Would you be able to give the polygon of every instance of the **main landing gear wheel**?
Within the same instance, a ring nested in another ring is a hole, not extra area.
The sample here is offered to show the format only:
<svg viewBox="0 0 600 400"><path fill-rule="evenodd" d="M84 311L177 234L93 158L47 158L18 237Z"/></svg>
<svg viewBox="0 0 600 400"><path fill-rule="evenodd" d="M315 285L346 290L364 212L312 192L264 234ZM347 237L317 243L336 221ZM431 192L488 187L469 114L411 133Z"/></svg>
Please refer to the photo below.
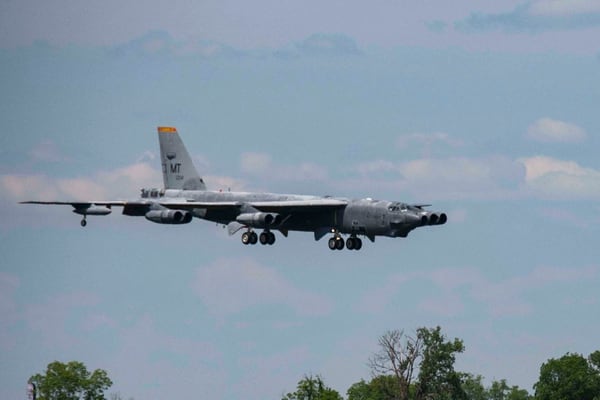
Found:
<svg viewBox="0 0 600 400"><path fill-rule="evenodd" d="M254 245L255 244L257 243L258 239L258 235L254 232L252 231L250 234L250 244Z"/></svg>
<svg viewBox="0 0 600 400"><path fill-rule="evenodd" d="M360 238L356 237L351 237L347 239L346 244L346 248L349 250L360 250L362 246L362 241Z"/></svg>
<svg viewBox="0 0 600 400"><path fill-rule="evenodd" d="M345 240L340 236L332 236L328 241L328 247L332 250L342 250L345 246L349 250L360 250L362 247L362 240L354 235Z"/></svg>
<svg viewBox="0 0 600 400"><path fill-rule="evenodd" d="M332 238L330 238L328 242L328 246L330 249L331 250L335 250L336 248L336 240L333 236Z"/></svg>
<svg viewBox="0 0 600 400"><path fill-rule="evenodd" d="M274 244L276 239L274 234L269 231L265 231L260 234L259 239L260 243L263 245L272 245Z"/></svg>
<svg viewBox="0 0 600 400"><path fill-rule="evenodd" d="M331 250L342 250L344 247L344 240L342 237L338 236L333 236L335 237L330 238L328 242L328 245Z"/></svg>
<svg viewBox="0 0 600 400"><path fill-rule="evenodd" d="M256 244L258 240L258 236L255 232L251 231L247 231L249 232L244 232L241 237L242 242L244 245L248 245L248 244L252 245Z"/></svg>

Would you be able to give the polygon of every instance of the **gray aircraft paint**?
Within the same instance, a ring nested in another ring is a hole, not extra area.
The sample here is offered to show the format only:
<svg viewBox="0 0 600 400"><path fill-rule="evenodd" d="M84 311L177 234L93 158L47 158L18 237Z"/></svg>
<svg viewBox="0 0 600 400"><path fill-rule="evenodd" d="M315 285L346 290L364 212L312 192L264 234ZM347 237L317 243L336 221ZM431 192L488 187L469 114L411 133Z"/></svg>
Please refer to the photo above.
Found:
<svg viewBox="0 0 600 400"><path fill-rule="evenodd" d="M158 130L164 187L166 189L193 190L207 190L203 180L199 175L180 137L175 128L167 127L159 127Z"/></svg>
<svg viewBox="0 0 600 400"><path fill-rule="evenodd" d="M304 195L250 192L208 191L203 179L198 173L176 129L171 127L158 127L158 133L163 175L164 189L142 189L141 197L131 201L50 202L32 201L21 202L27 204L57 204L74 206L74 212L83 216L81 223L85 227L87 215L108 215L113 206L123 207L123 214L131 216L143 216L150 221L163 224L188 224L194 217L226 225L230 236L245 228L241 241L245 244L254 244L260 239L261 244L273 244L276 238L271 231L279 231L286 237L289 231L313 232L316 241L331 233L328 244L331 249L358 249L362 247L361 235L374 241L376 236L405 237L415 228L428 225L441 225L447 221L446 214L426 211L423 205L410 205L405 203L370 199L353 199ZM254 229L263 230L259 237ZM345 242L341 234L349 235Z"/></svg>

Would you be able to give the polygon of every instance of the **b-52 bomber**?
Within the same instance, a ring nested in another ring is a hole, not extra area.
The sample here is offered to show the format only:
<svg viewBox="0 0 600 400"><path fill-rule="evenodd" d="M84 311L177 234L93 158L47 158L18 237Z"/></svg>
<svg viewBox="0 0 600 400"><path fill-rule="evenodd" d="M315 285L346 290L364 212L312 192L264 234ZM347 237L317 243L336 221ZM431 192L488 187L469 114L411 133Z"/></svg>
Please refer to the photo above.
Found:
<svg viewBox="0 0 600 400"><path fill-rule="evenodd" d="M231 236L243 229L241 240L244 245L253 245L259 242L263 245L273 245L276 239L274 231L278 231L287 238L289 231L313 232L316 241L329 234L328 246L332 250L360 250L363 236L374 242L376 236L406 237L414 228L431 225L442 225L448 220L444 212L430 212L423 209L430 205L375 200L370 198L360 199L350 199L334 197L250 192L208 191L204 181L198 173L176 129L172 127L158 127L158 133L164 185L164 189L142 189L140 198L129 201L26 201L21 204L72 205L74 213L82 215L81 226L86 227L86 216L101 216L110 214L113 207L123 207L123 215L144 217L150 221L161 224L188 224L194 217L226 225Z"/></svg>

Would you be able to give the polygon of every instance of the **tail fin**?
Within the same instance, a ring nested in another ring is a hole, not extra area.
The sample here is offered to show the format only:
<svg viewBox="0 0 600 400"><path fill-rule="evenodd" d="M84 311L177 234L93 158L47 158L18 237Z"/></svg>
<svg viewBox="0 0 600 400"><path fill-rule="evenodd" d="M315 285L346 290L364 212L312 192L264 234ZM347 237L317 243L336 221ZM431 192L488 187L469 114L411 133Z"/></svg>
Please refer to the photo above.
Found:
<svg viewBox="0 0 600 400"><path fill-rule="evenodd" d="M158 127L158 133L160 148L164 185L165 189L202 190L207 190L203 180L199 175L175 127Z"/></svg>

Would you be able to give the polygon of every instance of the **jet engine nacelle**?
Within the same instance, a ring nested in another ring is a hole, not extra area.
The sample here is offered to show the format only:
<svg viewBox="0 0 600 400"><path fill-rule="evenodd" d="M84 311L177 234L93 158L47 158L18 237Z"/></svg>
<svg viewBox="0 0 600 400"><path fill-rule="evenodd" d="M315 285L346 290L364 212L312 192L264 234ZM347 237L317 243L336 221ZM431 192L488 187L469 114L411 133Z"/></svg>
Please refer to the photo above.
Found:
<svg viewBox="0 0 600 400"><path fill-rule="evenodd" d="M109 208L111 207L104 206L100 206L93 205L89 206L81 207L77 207L72 211L77 214L86 216L87 215L98 215L102 216L110 214L113 211Z"/></svg>
<svg viewBox="0 0 600 400"><path fill-rule="evenodd" d="M425 217L424 215L421 220L423 225L429 224L430 225L441 225L446 223L447 221L447 215L444 213L430 213Z"/></svg>
<svg viewBox="0 0 600 400"><path fill-rule="evenodd" d="M145 214L145 218L150 221L157 223L164 224L185 224L191 222L192 218L192 214L188 211L176 210L151 210Z"/></svg>
<svg viewBox="0 0 600 400"><path fill-rule="evenodd" d="M281 222L281 216L276 213L254 212L256 213L243 213L239 215L235 220L239 223L250 227L259 228L264 228L278 226Z"/></svg>

